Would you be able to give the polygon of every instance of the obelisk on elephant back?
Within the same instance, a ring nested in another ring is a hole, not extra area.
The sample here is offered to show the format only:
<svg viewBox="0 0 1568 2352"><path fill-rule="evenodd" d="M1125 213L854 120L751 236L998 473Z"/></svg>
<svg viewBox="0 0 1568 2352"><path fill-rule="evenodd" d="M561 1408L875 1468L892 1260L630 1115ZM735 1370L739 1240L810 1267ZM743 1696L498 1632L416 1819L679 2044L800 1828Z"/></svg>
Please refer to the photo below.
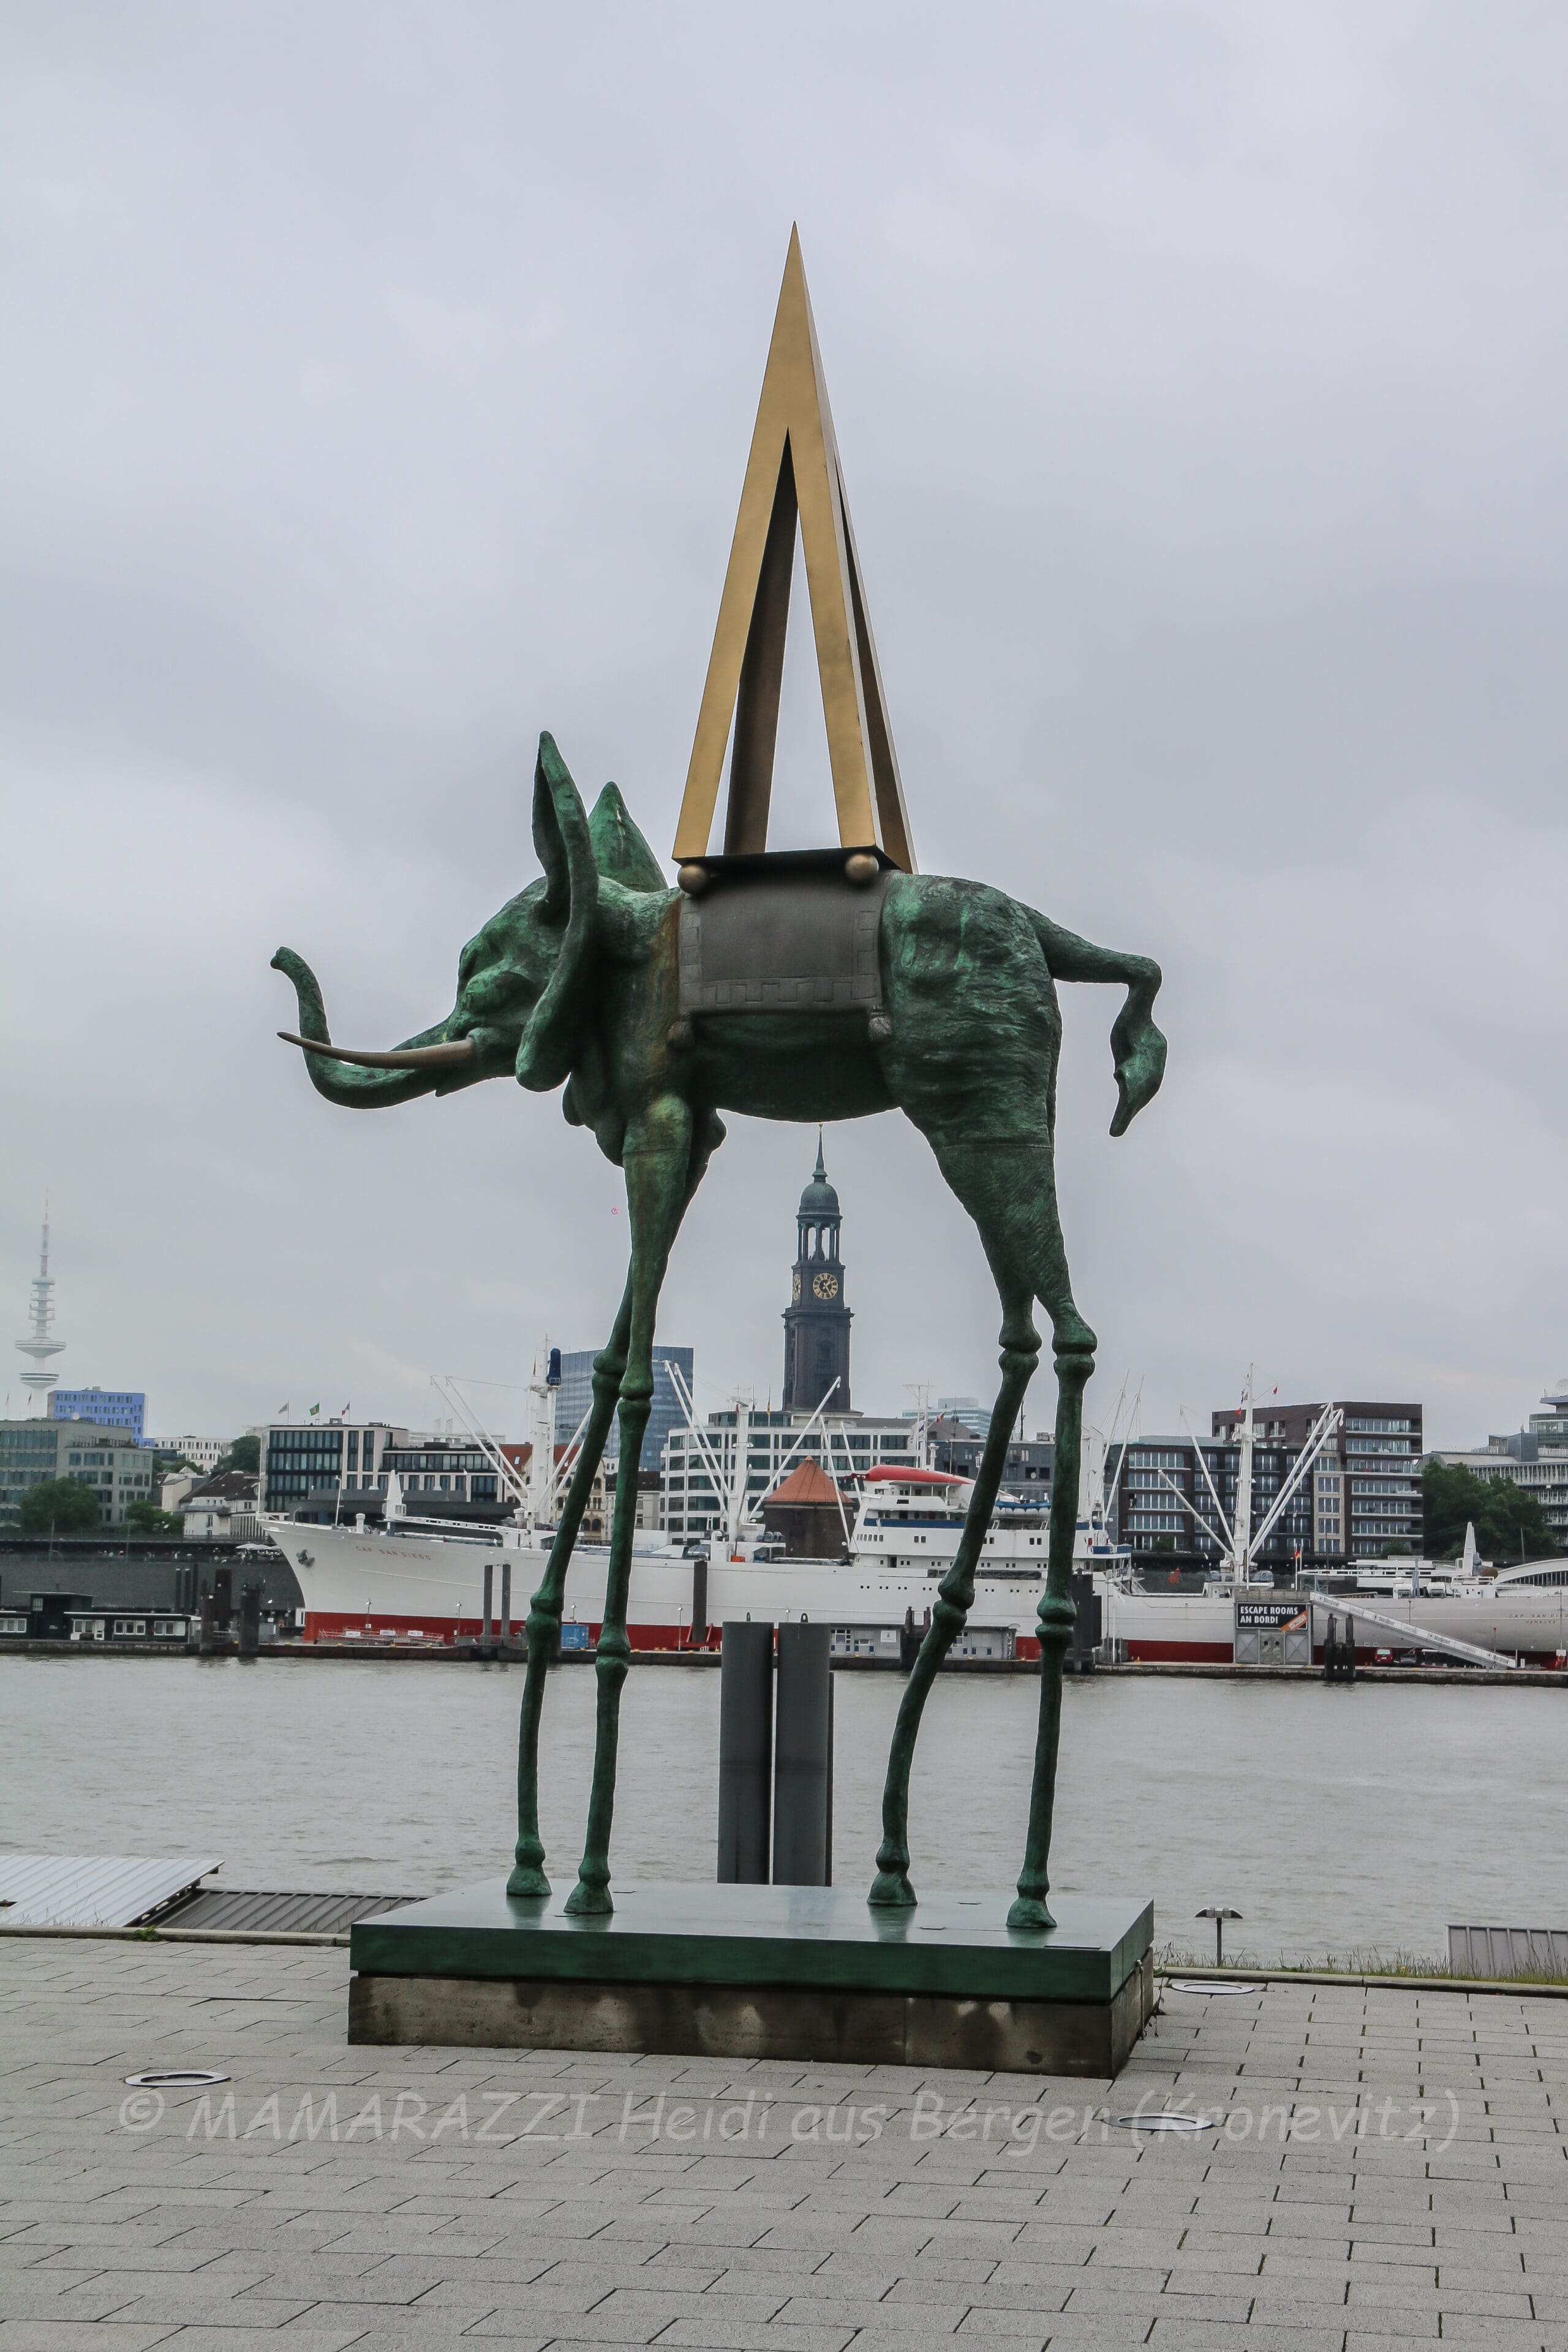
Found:
<svg viewBox="0 0 1568 2352"><path fill-rule="evenodd" d="M522 884L460 952L455 1003L447 1017L389 1052L335 1048L314 975L290 950L273 959L297 988L300 1045L317 1091L347 1107L387 1105L494 1078L563 1096L563 1110L625 1174L630 1258L622 1303L595 1365L592 1407L529 1620L509 1933L528 1925L530 1969L582 1977L599 1948L581 1937L616 1921L616 1968L635 1972L647 1887L628 1914L616 1911L610 1863L623 1690L628 1678L637 1476L652 1395L656 1314L685 1210L725 1134L721 1112L808 1124L900 1108L930 1142L944 1179L976 1224L1001 1302L1000 1387L956 1551L897 1712L869 1903L834 1889L810 1934L782 1927L791 1982L815 1984L838 1938L857 1947L862 1988L891 2000L949 1981L897 1923L911 1906L909 1780L922 1711L942 1661L965 1625L1007 1450L1041 1348L1036 1304L1049 1317L1058 1391L1048 1566L1040 1608L1041 1688L1029 1830L1016 1901L991 1923L1040 1955L1067 1948L1047 1906L1048 1853L1079 1496L1082 1399L1097 1342L1074 1304L1057 1207L1053 1139L1062 982L1118 982L1127 993L1111 1029L1118 1137L1160 1088L1166 1045L1152 1016L1161 974L1148 956L1095 945L988 883L919 873L797 236L792 235L674 844L673 887L613 783L587 808L552 737L542 735L532 779L531 831L541 875ZM539 1746L544 1702L582 1513L617 1414L619 1461L596 1652L596 1740L582 1856L563 1905L553 1898L539 1823ZM767 838L796 530L802 545L838 839L816 851L770 852ZM1147 2011L1148 1911L1130 1929L1073 1947L1120 1978L1105 1997L1121 2020L1095 2063ZM984 1989L1044 1981L986 1946L958 1969L963 1915L946 1950L973 2008ZM1075 2065L1066 2027L1053 2040L1037 2020L984 2049L964 2025L971 2058L1034 2065L1046 2044ZM536 2037L570 2034L572 2016L519 1998L486 2032L524 2014ZM839 2029L790 2011L775 2043L784 2055ZM673 1971L688 1988L742 1963L682 1951ZM853 2030L920 2042L909 2003ZM708 1916L716 1893L686 1888L689 1916ZM407 1958L409 1929L366 1944ZM722 1561L709 1594L711 1615L726 1614ZM578 1929L551 1961L550 1922Z"/></svg>

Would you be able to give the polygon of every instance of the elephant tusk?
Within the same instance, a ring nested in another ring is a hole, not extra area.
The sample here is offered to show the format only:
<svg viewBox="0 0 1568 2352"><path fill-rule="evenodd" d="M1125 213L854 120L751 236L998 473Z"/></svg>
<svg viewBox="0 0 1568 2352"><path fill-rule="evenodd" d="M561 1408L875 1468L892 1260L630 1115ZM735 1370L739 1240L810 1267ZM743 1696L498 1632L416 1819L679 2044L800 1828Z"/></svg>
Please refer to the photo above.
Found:
<svg viewBox="0 0 1568 2352"><path fill-rule="evenodd" d="M340 1048L329 1043L308 1039L291 1033L278 1032L279 1037L307 1051L358 1066L396 1069L424 1069L457 1066L472 1059L477 1049L471 1038L420 1047L404 1047L384 1052Z"/></svg>

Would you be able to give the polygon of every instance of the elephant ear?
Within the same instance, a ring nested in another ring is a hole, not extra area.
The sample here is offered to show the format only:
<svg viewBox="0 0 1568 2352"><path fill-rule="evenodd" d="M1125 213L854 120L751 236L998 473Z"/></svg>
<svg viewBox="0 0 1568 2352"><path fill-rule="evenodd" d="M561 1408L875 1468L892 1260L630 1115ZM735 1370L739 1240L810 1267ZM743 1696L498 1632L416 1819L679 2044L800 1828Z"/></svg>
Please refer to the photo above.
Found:
<svg viewBox="0 0 1568 2352"><path fill-rule="evenodd" d="M587 822L600 876L635 892L666 892L668 885L654 854L632 819L617 786L613 782L605 784Z"/></svg>
<svg viewBox="0 0 1568 2352"><path fill-rule="evenodd" d="M519 1083L534 1091L551 1091L569 1076L592 1002L599 925L599 873L583 801L550 733L542 733L534 779L532 834L547 882L539 914L544 925L563 927L554 969L528 1022L515 1058Z"/></svg>

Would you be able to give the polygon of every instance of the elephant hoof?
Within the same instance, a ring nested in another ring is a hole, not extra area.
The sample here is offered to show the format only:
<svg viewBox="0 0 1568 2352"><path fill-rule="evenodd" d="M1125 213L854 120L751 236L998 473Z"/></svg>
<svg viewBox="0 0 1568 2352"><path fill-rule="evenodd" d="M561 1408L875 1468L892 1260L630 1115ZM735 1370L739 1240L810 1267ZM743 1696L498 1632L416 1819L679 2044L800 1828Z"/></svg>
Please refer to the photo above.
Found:
<svg viewBox="0 0 1568 2352"><path fill-rule="evenodd" d="M879 1871L868 1897L869 1907L906 1909L917 1907L917 1898L906 1872L884 1869Z"/></svg>
<svg viewBox="0 0 1568 2352"><path fill-rule="evenodd" d="M580 1880L574 1887L564 1906L566 1914L573 1916L608 1916L613 1914L614 1905L608 1885L595 1885Z"/></svg>
<svg viewBox="0 0 1568 2352"><path fill-rule="evenodd" d="M1045 1902L1039 1898L1018 1896L1011 1906L1006 1923L1009 1929L1052 1929L1056 1923Z"/></svg>
<svg viewBox="0 0 1568 2352"><path fill-rule="evenodd" d="M550 1884L542 1868L536 1866L517 1864L507 1880L506 1892L509 1897L532 1897L548 1896L552 1891Z"/></svg>

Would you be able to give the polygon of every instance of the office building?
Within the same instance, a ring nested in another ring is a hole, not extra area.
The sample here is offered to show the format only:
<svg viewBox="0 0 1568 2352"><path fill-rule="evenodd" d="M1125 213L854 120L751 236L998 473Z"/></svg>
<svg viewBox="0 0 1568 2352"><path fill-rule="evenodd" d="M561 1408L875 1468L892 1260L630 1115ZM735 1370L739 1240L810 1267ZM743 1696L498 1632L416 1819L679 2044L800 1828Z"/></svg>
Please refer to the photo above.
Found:
<svg viewBox="0 0 1568 2352"><path fill-rule="evenodd" d="M1351 1560L1384 1556L1393 1546L1418 1558L1423 1549L1424 1525L1420 1468L1423 1447L1423 1412L1419 1403L1354 1401L1339 1403L1343 1421L1311 1471L1312 1513L1309 1535L1313 1551L1327 1559L1337 1555ZM1326 1404L1320 1402L1284 1406L1273 1401L1254 1407L1255 1439L1278 1450L1281 1462L1293 1463ZM1234 1437L1245 1414L1240 1407L1213 1413L1210 1425L1215 1435Z"/></svg>
<svg viewBox="0 0 1568 2352"><path fill-rule="evenodd" d="M353 1495L384 1491L386 1468L384 1457L395 1447L407 1446L407 1429L338 1420L311 1420L300 1424L279 1422L258 1430L261 1510L294 1516L305 1509L311 1490L342 1489L345 1498Z"/></svg>
<svg viewBox="0 0 1568 2352"><path fill-rule="evenodd" d="M824 1413L808 1431L809 1413L747 1410L745 1437L745 1484L748 1516L760 1517L763 1500L801 1461L812 1462L838 1486L878 1464L910 1466L916 1462L914 1426L906 1419L877 1420L858 1414ZM733 1407L709 1414L699 1433L684 1427L672 1432L666 1446L660 1525L674 1537L705 1536L724 1526L723 1494L735 1479L739 1443L740 1410ZM846 1510L853 1520L853 1503L847 1502Z"/></svg>
<svg viewBox="0 0 1568 2352"><path fill-rule="evenodd" d="M642 1447L642 1466L658 1472L670 1430L685 1426L686 1413L669 1369L673 1364L691 1394L694 1377L694 1350L689 1347L668 1346L656 1339L653 1353L654 1390L650 1415ZM590 1410L592 1370L596 1349L562 1351L561 1381L556 1398L556 1436L562 1445L569 1444ZM605 1461L619 1462L618 1417L613 1418L605 1444Z"/></svg>
<svg viewBox="0 0 1568 2352"><path fill-rule="evenodd" d="M944 1396L937 1400L937 1413L943 1421L957 1423L973 1437L984 1441L989 1431L992 1415L991 1410L973 1396Z"/></svg>
<svg viewBox="0 0 1568 2352"><path fill-rule="evenodd" d="M186 1434L153 1440L153 1449L161 1454L176 1456L205 1475L211 1475L228 1449L228 1442Z"/></svg>
<svg viewBox="0 0 1568 2352"><path fill-rule="evenodd" d="M146 1398L144 1392L111 1391L94 1386L73 1389L56 1388L49 1396L49 1415L58 1420L80 1420L102 1427L128 1430L138 1445L144 1444Z"/></svg>
<svg viewBox="0 0 1568 2352"><path fill-rule="evenodd" d="M125 1430L79 1422L61 1422L40 1415L33 1418L0 1421L0 1532L16 1532L23 1496L33 1486L47 1480L70 1478L90 1487L98 1502L103 1528L123 1527L126 1511L133 1502L157 1502L153 1455L149 1450L133 1444Z"/></svg>
<svg viewBox="0 0 1568 2352"><path fill-rule="evenodd" d="M1249 1520L1253 1565L1283 1581L1299 1573L1342 1571L1369 1559L1420 1553L1423 1537L1420 1460L1422 1410L1418 1404L1353 1402L1342 1406L1343 1421L1298 1484L1266 1538L1260 1532L1291 1478L1323 1403L1283 1406L1271 1402L1255 1409ZM1246 1415L1240 1408L1211 1415L1211 1437L1201 1444L1187 1433L1143 1435L1110 1449L1107 1472L1114 1494L1108 1517L1118 1540L1138 1554L1172 1555L1172 1566L1217 1567L1235 1528L1242 1447L1237 1427Z"/></svg>
<svg viewBox="0 0 1568 2352"><path fill-rule="evenodd" d="M1000 1493L1008 1497L1045 1504L1049 1498L1055 1441L1047 1437L1027 1440L1015 1436L1006 1448ZM927 1423L930 1466L938 1471L971 1479L977 1475L986 1441L985 1432L976 1433L964 1419L941 1412Z"/></svg>

